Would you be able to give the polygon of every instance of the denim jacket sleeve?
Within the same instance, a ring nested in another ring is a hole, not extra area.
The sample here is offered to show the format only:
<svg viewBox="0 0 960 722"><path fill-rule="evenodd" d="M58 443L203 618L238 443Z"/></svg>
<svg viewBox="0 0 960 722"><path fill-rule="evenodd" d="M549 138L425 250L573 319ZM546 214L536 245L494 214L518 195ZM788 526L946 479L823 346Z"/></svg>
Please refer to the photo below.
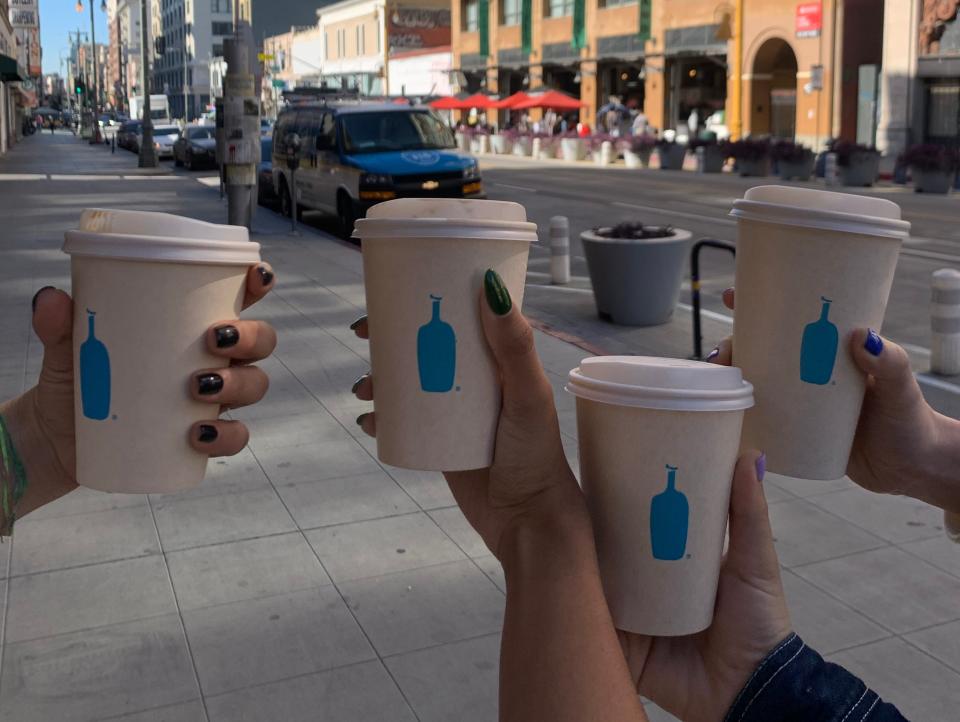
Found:
<svg viewBox="0 0 960 722"><path fill-rule="evenodd" d="M815 651L806 645L797 634L792 634L784 640L763 660L736 699L723 722L907 722L895 707L883 701L859 679L840 666L827 662Z"/></svg>

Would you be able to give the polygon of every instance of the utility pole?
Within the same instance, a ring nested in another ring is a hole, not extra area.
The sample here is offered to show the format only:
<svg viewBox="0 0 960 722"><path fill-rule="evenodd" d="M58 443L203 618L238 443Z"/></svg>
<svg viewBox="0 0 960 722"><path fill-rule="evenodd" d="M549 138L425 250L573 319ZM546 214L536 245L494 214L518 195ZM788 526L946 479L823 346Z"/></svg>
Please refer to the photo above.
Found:
<svg viewBox="0 0 960 722"><path fill-rule="evenodd" d="M228 204L228 224L250 227L255 203L256 167L260 152L259 134L260 130L259 99L256 94L251 54L253 46L252 32L248 23L242 20L233 38L227 38L224 42L224 55L228 68L224 81L223 104L225 114L223 119L225 179Z"/></svg>
<svg viewBox="0 0 960 722"><path fill-rule="evenodd" d="M91 49L93 57L93 92L92 101L93 131L91 137L91 144L95 144L101 142L99 123L99 67L96 49L95 32L94 0L88 0L90 11L91 33Z"/></svg>
<svg viewBox="0 0 960 722"><path fill-rule="evenodd" d="M150 102L149 63L147 0L140 0L141 10L141 60L143 104L142 133L142 140L139 153L138 167L145 168L156 168L158 163L154 147Z"/></svg>

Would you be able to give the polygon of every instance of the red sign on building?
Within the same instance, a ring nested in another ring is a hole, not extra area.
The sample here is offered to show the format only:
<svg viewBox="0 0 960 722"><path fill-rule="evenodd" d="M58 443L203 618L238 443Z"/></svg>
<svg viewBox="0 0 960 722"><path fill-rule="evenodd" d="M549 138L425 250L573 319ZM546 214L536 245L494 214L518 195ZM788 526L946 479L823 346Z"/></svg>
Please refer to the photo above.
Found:
<svg viewBox="0 0 960 722"><path fill-rule="evenodd" d="M796 14L796 37L801 38L819 37L822 23L822 2L810 2L798 4Z"/></svg>

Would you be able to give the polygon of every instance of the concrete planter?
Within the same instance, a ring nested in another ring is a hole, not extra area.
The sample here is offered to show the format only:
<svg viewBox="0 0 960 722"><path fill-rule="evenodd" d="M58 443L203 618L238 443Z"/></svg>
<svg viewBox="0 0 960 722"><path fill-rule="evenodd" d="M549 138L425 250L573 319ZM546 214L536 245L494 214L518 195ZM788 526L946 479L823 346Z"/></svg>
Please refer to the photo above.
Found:
<svg viewBox="0 0 960 722"><path fill-rule="evenodd" d="M953 184L953 173L945 171L927 171L921 170L915 167L911 167L911 172L913 179L914 188L916 192L939 194L945 194L949 193Z"/></svg>
<svg viewBox="0 0 960 722"><path fill-rule="evenodd" d="M669 320L678 301L684 271L693 237L689 231L675 229L673 235L665 238L635 240L603 238L591 231L582 233L581 237L599 317L617 324L636 326L661 325Z"/></svg>
<svg viewBox="0 0 960 722"><path fill-rule="evenodd" d="M722 149L716 145L709 145L696 148L697 170L700 173L722 173L726 160L726 156Z"/></svg>
<svg viewBox="0 0 960 722"><path fill-rule="evenodd" d="M513 148L513 154L519 156L531 156L532 154L533 139L529 136L520 136L514 141Z"/></svg>
<svg viewBox="0 0 960 722"><path fill-rule="evenodd" d="M456 144L459 151L465 152L469 152L470 148L471 140L466 134L458 132L455 135Z"/></svg>
<svg viewBox="0 0 960 722"><path fill-rule="evenodd" d="M600 166L606 166L611 164L615 158L613 144L609 141L603 141L600 147L593 151L593 159L596 164Z"/></svg>
<svg viewBox="0 0 960 722"><path fill-rule="evenodd" d="M756 159L738 159L737 164L739 175L745 177L764 177L770 175L770 157L763 157Z"/></svg>
<svg viewBox="0 0 960 722"><path fill-rule="evenodd" d="M839 174L841 182L844 186L859 187L872 186L877 180L879 176L879 165L880 157L879 153L861 152L852 154L847 165L839 167Z"/></svg>
<svg viewBox="0 0 960 722"><path fill-rule="evenodd" d="M490 147L492 153L500 155L508 155L512 152L513 143L511 139L501 134L495 134L490 136Z"/></svg>
<svg viewBox="0 0 960 722"><path fill-rule="evenodd" d="M582 138L562 138L560 142L561 156L563 160L570 162L583 160L586 155L586 144Z"/></svg>
<svg viewBox="0 0 960 722"><path fill-rule="evenodd" d="M815 161L815 157L811 152L803 160L795 161L779 160L778 174L780 179L784 181L794 179L804 181L808 181L813 173Z"/></svg>
<svg viewBox="0 0 960 722"><path fill-rule="evenodd" d="M557 146L556 141L552 138L534 139L534 157L540 160L553 160L557 158ZM539 148L536 147L537 141L539 141Z"/></svg>
<svg viewBox="0 0 960 722"><path fill-rule="evenodd" d="M682 170L683 168L687 148L685 144L675 143L673 144L664 144L657 146L657 152L661 170Z"/></svg>

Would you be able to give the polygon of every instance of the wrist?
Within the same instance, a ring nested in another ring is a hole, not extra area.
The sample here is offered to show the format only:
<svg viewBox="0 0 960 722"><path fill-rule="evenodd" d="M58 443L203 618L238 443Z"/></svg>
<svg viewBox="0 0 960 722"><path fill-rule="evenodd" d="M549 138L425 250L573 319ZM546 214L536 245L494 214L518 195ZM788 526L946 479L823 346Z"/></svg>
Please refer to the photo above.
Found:
<svg viewBox="0 0 960 722"><path fill-rule="evenodd" d="M935 412L935 441L928 455L929 471L918 468L918 475L922 476L925 489L923 500L948 511L960 513L960 438L960 421Z"/></svg>

